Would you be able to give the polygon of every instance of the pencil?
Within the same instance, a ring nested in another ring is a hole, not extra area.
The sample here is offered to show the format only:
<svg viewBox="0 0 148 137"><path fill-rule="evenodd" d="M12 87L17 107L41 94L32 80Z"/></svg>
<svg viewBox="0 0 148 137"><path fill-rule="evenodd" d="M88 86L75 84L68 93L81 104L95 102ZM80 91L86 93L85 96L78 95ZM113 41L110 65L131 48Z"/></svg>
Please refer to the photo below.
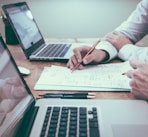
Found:
<svg viewBox="0 0 148 137"><path fill-rule="evenodd" d="M83 59L91 53L93 52L93 51L101 40L99 38L99 40L95 42L91 48L83 58L82 61L75 65L75 66L72 70L72 72L76 70L80 65L83 61Z"/></svg>

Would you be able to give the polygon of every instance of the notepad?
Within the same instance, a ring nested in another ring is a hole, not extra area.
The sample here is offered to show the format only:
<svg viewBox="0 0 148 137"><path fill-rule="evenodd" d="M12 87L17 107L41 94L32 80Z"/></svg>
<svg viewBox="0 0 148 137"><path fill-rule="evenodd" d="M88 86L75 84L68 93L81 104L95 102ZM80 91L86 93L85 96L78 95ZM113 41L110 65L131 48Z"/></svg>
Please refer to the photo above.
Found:
<svg viewBox="0 0 148 137"><path fill-rule="evenodd" d="M97 65L84 67L85 68L81 70L77 70L73 72L69 69L67 67L59 66L44 67L44 69L39 79L35 85L34 89L37 90L71 90L90 91L130 91L130 88L129 83L130 79L125 75L121 75L131 69L132 69L128 62L125 62L121 63L114 63Z"/></svg>

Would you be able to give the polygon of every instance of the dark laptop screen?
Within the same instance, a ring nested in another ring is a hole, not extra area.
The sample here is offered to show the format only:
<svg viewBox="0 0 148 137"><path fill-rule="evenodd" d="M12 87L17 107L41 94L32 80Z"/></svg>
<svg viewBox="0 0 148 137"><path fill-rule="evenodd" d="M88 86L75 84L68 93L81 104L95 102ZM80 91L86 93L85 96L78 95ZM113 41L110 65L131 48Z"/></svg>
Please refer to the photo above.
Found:
<svg viewBox="0 0 148 137"><path fill-rule="evenodd" d="M18 72L18 69L16 69L16 65L15 65L13 60L10 56L8 51L7 51L1 36L0 37L0 137L4 137L9 136L9 137L13 136L13 132L15 132L15 128L16 128L19 122L28 106L32 98L28 91L27 93L27 88L23 81Z"/></svg>
<svg viewBox="0 0 148 137"><path fill-rule="evenodd" d="M11 6L6 8L7 13L12 22L14 27L18 34L20 39L21 39L22 44L24 47L24 49L28 49L29 48L34 44L38 42L42 37L35 22L34 23L34 19L30 10L26 4L21 4L23 5L17 5Z"/></svg>

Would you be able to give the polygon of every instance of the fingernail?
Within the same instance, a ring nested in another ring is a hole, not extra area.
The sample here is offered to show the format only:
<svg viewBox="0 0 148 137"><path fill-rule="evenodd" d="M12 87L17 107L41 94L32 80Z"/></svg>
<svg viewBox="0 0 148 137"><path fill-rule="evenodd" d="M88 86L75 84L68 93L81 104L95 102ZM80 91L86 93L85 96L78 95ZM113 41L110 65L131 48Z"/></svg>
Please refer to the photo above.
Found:
<svg viewBox="0 0 148 137"><path fill-rule="evenodd" d="M83 61L84 64L87 64L87 60L85 58Z"/></svg>

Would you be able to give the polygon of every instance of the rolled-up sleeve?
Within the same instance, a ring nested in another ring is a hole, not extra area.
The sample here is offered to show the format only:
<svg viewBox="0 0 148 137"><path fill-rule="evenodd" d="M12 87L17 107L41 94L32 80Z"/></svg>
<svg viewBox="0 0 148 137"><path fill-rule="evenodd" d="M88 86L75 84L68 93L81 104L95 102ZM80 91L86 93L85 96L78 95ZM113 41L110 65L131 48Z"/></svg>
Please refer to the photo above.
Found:
<svg viewBox="0 0 148 137"><path fill-rule="evenodd" d="M106 61L109 61L115 57L117 56L123 60L128 60L131 58L135 58L142 60L148 60L148 47L144 48L133 45L134 44L140 40L146 35L148 34L148 0L142 0L137 6L135 10L132 13L127 20L123 22L120 26L115 29L115 31L117 31L121 33L126 37L132 41L134 43L132 44L128 44L124 46L117 52L116 48L110 43L108 42L102 41L99 45L98 43L97 49L105 50L109 55L109 59ZM141 55L140 54L140 53L145 53Z"/></svg>
<svg viewBox="0 0 148 137"><path fill-rule="evenodd" d="M109 56L109 59L104 62L107 62L111 60L117 56L117 51L115 47L110 43L106 41L102 41L97 45L96 49L98 49L103 50L107 52Z"/></svg>
<svg viewBox="0 0 148 137"><path fill-rule="evenodd" d="M134 43L138 42L141 39L148 33L148 0L142 0L137 6L136 10L130 15L128 19L121 24L117 29L116 27L116 31L118 31L125 35L128 38Z"/></svg>

